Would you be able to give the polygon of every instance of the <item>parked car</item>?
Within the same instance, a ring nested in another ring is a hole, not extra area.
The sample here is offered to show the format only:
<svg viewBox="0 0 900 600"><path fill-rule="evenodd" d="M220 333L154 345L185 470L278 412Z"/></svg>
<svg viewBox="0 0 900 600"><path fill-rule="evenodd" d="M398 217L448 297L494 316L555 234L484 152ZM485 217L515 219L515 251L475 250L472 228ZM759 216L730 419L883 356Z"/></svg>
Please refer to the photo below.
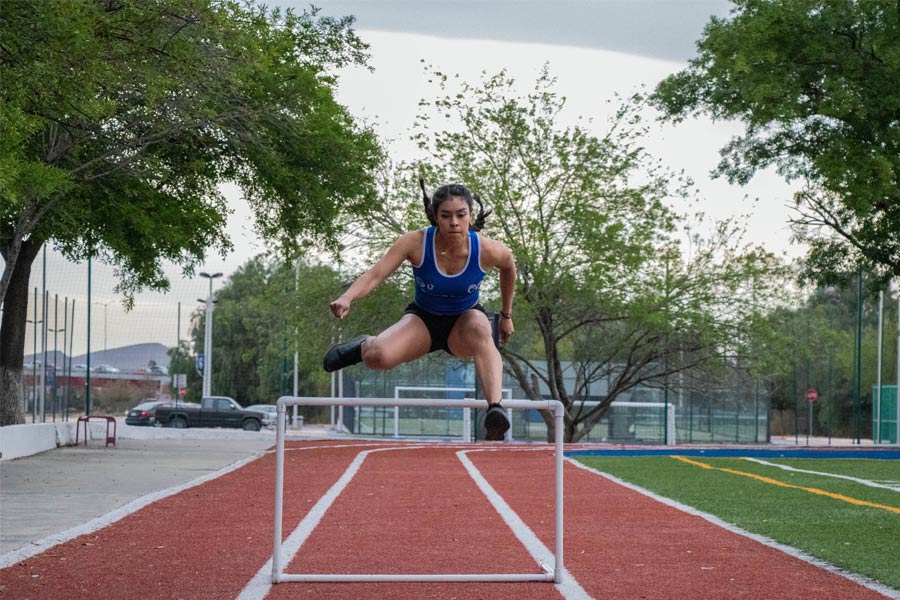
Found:
<svg viewBox="0 0 900 600"><path fill-rule="evenodd" d="M159 406L156 411L156 419L161 425L176 428L199 427L215 427L238 428L250 431L258 431L263 427L264 412L244 410L233 398L221 396L211 396L202 398L200 406L192 406L182 403Z"/></svg>
<svg viewBox="0 0 900 600"><path fill-rule="evenodd" d="M93 372L100 373L120 373L120 370L118 368L108 365L99 365L91 369Z"/></svg>
<svg viewBox="0 0 900 600"><path fill-rule="evenodd" d="M152 401L145 401L132 408L128 413L125 421L126 425L145 426L151 426L155 424L155 415L156 409L160 406L168 403L170 401L162 400L154 400Z"/></svg>
<svg viewBox="0 0 900 600"><path fill-rule="evenodd" d="M246 407L246 410L260 412L264 414L263 426L274 427L277 421L277 406L270 404L257 404Z"/></svg>

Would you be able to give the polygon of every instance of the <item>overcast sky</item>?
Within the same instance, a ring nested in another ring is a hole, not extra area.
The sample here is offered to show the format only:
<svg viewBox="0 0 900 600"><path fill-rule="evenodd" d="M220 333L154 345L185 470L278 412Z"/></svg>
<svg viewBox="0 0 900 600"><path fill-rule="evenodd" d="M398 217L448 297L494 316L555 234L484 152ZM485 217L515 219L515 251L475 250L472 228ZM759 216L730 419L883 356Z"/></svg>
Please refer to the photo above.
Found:
<svg viewBox="0 0 900 600"><path fill-rule="evenodd" d="M407 139L422 96L432 93L421 61L473 83L484 73L492 74L506 68L527 93L545 62L558 80L557 91L568 99L563 118L568 125L581 117L592 120L587 127L602 136L613 93L627 95L643 86L650 90L660 79L685 67L704 28L712 15L727 17L731 3L715 0L489 0L381 0L363 1L326 0L317 3L328 16L357 15L356 32L370 45L372 71L355 67L338 73L338 98L358 117L374 125L395 159L409 159L416 151ZM708 176L719 160L718 149L742 130L738 123L713 123L706 119L690 120L677 126L654 122L646 149L673 171L683 170L696 181L703 209L717 218L746 214L750 240L793 257L802 254L802 248L791 245L787 221L792 190L773 172L758 175L743 189ZM93 299L95 303L92 328L93 350L104 338L103 312L107 312L106 343L110 347L154 340L172 346L177 339L177 302L182 302L181 336L187 336L187 316L208 293L208 281L197 277L187 281L171 268L172 291L139 295L136 312L126 316L113 289L116 280L112 269L96 262L93 266ZM230 274L265 247L253 231L253 219L235 186L223 186L230 203L229 232L236 250L226 257L211 255L200 270ZM47 290L77 299L79 310L86 306L86 266L66 264L55 252L48 253ZM75 354L82 353L85 315L80 311L76 318ZM43 287L40 256L32 272L31 286ZM301 9L309 4L295 0L279 0L276 5ZM29 327L26 354L31 352L31 331Z"/></svg>
<svg viewBox="0 0 900 600"><path fill-rule="evenodd" d="M355 15L358 29L402 33L413 33L449 39L476 39L578 47L612 51L664 60L686 62L694 55L695 45L711 15L728 16L731 2L720 0L376 0L366 1L324 0L313 3L329 16ZM301 10L310 4L299 0L275 0L277 5Z"/></svg>

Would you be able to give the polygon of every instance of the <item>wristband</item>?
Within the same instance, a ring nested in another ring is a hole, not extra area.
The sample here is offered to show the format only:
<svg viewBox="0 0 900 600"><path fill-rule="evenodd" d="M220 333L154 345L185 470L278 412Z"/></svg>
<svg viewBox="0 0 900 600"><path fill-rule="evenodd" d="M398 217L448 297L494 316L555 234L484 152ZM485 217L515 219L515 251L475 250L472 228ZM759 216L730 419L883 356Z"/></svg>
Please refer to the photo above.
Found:
<svg viewBox="0 0 900 600"><path fill-rule="evenodd" d="M502 318L508 319L511 320L511 313L505 313L502 311L498 311Z"/></svg>

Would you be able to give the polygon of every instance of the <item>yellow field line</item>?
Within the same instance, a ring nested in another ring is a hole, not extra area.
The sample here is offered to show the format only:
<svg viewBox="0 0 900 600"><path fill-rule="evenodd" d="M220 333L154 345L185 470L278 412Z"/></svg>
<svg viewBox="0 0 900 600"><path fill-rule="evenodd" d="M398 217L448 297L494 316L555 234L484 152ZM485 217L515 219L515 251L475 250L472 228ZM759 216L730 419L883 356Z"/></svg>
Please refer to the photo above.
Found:
<svg viewBox="0 0 900 600"><path fill-rule="evenodd" d="M671 456L675 459L692 465L711 470L715 470L747 477L766 483L782 487L802 490L807 492L832 498L860 506L864 506L882 509L893 513L900 514L900 508L865 501L830 492L816 488L804 487L786 483L756 474L725 468L715 467L711 465L697 461L689 459L683 456Z"/></svg>

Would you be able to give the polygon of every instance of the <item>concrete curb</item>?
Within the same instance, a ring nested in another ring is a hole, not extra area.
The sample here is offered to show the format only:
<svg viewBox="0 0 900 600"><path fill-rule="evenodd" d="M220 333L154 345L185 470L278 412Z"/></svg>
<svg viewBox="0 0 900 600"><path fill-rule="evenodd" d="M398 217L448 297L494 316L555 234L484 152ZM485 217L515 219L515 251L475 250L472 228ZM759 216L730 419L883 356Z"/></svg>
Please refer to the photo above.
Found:
<svg viewBox="0 0 900 600"><path fill-rule="evenodd" d="M0 462L29 456L64 446L71 446L75 444L76 433L75 429L76 421L11 425L0 428ZM116 418L116 438L141 440L160 439L250 439L271 438L274 444L274 429L267 429L257 432L251 432L234 429L180 429L149 427L138 427L125 425L124 418ZM107 423L103 421L91 421L88 428L88 445L105 444L106 439ZM84 444L83 427L79 442Z"/></svg>

